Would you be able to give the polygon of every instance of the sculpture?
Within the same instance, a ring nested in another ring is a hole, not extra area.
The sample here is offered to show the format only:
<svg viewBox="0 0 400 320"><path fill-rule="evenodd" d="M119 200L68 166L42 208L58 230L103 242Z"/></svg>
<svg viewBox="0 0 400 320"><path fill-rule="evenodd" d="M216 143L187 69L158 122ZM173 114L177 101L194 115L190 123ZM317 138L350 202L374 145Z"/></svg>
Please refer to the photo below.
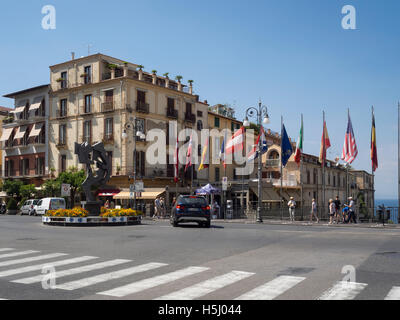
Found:
<svg viewBox="0 0 400 320"><path fill-rule="evenodd" d="M96 143L93 146L86 142L81 144L75 142L75 154L78 155L79 163L86 165L87 176L82 185L82 187L85 193L87 201L85 207L85 209L89 211L89 216L96 216L100 215L101 203L96 201L96 197L92 191L93 186L98 188L104 185L109 181L112 168L102 142ZM94 164L96 169L92 168Z"/></svg>

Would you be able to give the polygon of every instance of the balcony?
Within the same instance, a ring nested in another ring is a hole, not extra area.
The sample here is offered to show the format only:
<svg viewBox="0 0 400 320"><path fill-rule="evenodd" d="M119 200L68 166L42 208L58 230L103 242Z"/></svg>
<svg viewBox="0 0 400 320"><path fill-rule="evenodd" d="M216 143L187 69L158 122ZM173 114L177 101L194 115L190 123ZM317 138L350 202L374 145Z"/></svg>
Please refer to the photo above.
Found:
<svg viewBox="0 0 400 320"><path fill-rule="evenodd" d="M194 114L190 113L185 113L185 121L189 122L194 124L196 121L196 116Z"/></svg>
<svg viewBox="0 0 400 320"><path fill-rule="evenodd" d="M174 119L178 119L178 110L177 110L173 108L167 107L167 117L170 118Z"/></svg>
<svg viewBox="0 0 400 320"><path fill-rule="evenodd" d="M67 147L67 142L65 138L64 140L60 140L57 144L56 147L59 149L66 149Z"/></svg>
<svg viewBox="0 0 400 320"><path fill-rule="evenodd" d="M102 140L103 144L114 144L114 139L113 134L105 134Z"/></svg>
<svg viewBox="0 0 400 320"><path fill-rule="evenodd" d="M58 111L56 115L56 118L63 119L61 118L66 118L68 116L67 111L68 110L61 110L63 109L59 110Z"/></svg>
<svg viewBox="0 0 400 320"><path fill-rule="evenodd" d="M142 101L137 101L136 104L136 110L137 112L146 113L148 114L149 112L149 104Z"/></svg>
<svg viewBox="0 0 400 320"><path fill-rule="evenodd" d="M280 167L280 159L267 159L265 163L265 167L268 168L276 168Z"/></svg>
<svg viewBox="0 0 400 320"><path fill-rule="evenodd" d="M114 103L112 102L105 102L101 104L101 112L105 113L106 112L110 112L114 111Z"/></svg>

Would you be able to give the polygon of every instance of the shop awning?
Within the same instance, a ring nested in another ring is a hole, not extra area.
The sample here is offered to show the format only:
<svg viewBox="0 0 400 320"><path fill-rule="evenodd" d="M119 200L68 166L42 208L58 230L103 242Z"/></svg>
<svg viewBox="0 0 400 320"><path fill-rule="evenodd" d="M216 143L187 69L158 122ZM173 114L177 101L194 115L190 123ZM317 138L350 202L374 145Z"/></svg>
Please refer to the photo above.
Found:
<svg viewBox="0 0 400 320"><path fill-rule="evenodd" d="M3 129L3 132L0 140L1 142L8 141L14 129L15 128L5 128L7 129Z"/></svg>
<svg viewBox="0 0 400 320"><path fill-rule="evenodd" d="M14 139L19 139L23 138L26 132L27 128L27 126L22 126L18 128L17 132L14 137Z"/></svg>
<svg viewBox="0 0 400 320"><path fill-rule="evenodd" d="M165 192L165 188L145 188L145 191L140 193L136 198L136 199L143 200L153 200L157 198L157 196L158 196ZM130 192L128 192L124 191L119 193L113 197L114 199L127 200L131 199L130 196Z"/></svg>
<svg viewBox="0 0 400 320"><path fill-rule="evenodd" d="M31 137L35 137L39 136L43 127L44 123L36 123L33 127L29 135L29 139Z"/></svg>
<svg viewBox="0 0 400 320"><path fill-rule="evenodd" d="M106 197L110 196L114 196L120 193L120 190L118 189L111 189L109 190L99 190L98 196Z"/></svg>
<svg viewBox="0 0 400 320"><path fill-rule="evenodd" d="M42 96L38 97L37 97L32 101L34 102L30 105L29 110L29 111L33 111L39 109L42 103L44 97Z"/></svg>

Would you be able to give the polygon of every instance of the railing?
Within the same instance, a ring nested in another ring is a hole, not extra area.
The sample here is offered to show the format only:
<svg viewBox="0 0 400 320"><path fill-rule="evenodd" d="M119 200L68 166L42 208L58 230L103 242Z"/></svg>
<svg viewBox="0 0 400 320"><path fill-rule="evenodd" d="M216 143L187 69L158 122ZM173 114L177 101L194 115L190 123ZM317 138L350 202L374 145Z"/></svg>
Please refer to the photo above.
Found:
<svg viewBox="0 0 400 320"><path fill-rule="evenodd" d="M167 108L167 117L169 118L178 119L178 110L168 107Z"/></svg>
<svg viewBox="0 0 400 320"><path fill-rule="evenodd" d="M265 163L266 168L271 167L273 168L280 167L280 159L267 159Z"/></svg>
<svg viewBox="0 0 400 320"><path fill-rule="evenodd" d="M149 104L142 101L137 101L136 104L136 111L143 113L149 113Z"/></svg>
<svg viewBox="0 0 400 320"><path fill-rule="evenodd" d="M105 102L101 104L101 112L110 112L114 111L114 103L112 102Z"/></svg>
<svg viewBox="0 0 400 320"><path fill-rule="evenodd" d="M103 138L103 143L106 144L112 144L114 143L114 139L113 134L105 134Z"/></svg>
<svg viewBox="0 0 400 320"><path fill-rule="evenodd" d="M288 179L290 180L284 179L282 181L282 186L285 187L295 187L299 185L297 181L298 180L294 180ZM262 179L265 181L274 185L275 186L281 186L281 179L265 178L267 179Z"/></svg>
<svg viewBox="0 0 400 320"><path fill-rule="evenodd" d="M68 110L59 110L57 113L57 118L64 118L68 116L67 111Z"/></svg>
<svg viewBox="0 0 400 320"><path fill-rule="evenodd" d="M58 148L65 148L67 147L67 143L66 139L62 139L64 140L59 140L58 144L55 146Z"/></svg>
<svg viewBox="0 0 400 320"><path fill-rule="evenodd" d="M196 119L196 116L194 114L190 113L185 113L185 121L193 123L195 123Z"/></svg>

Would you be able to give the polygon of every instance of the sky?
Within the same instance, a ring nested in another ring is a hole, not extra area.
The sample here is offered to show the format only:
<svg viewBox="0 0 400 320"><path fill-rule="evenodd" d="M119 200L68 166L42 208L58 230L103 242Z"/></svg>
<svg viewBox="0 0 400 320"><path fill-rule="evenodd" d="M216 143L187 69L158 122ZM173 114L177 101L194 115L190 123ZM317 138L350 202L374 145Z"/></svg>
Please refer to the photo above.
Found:
<svg viewBox="0 0 400 320"><path fill-rule="evenodd" d="M376 198L397 198L397 116L400 93L399 75L400 31L400 0L256 0L238 1L234 0L194 1L169 0L123 1L52 0L40 1L2 0L0 6L0 59L4 62L0 74L0 106L12 107L13 102L2 95L49 82L49 66L69 60L73 51L78 57L99 52L134 63L144 65L146 71L157 70L160 75L168 71L171 77L182 75L183 81L194 80L194 92L210 104L227 103L235 107L237 118L243 120L248 107L257 106L260 99L268 108L271 120L269 128L274 131L280 131L282 115L288 135L297 140L299 134L301 113L304 118L304 152L318 156L322 132L322 112L325 111L328 131L332 146L328 151L328 158L332 159L341 155L347 123L347 108L350 112L359 153L352 165L357 169L371 171L370 149L371 105L375 108L379 166L375 176ZM49 30L42 29L42 7L52 5L56 10L56 28ZM351 5L355 8L356 30L343 29L342 20L346 15L341 12L344 5Z"/></svg>

